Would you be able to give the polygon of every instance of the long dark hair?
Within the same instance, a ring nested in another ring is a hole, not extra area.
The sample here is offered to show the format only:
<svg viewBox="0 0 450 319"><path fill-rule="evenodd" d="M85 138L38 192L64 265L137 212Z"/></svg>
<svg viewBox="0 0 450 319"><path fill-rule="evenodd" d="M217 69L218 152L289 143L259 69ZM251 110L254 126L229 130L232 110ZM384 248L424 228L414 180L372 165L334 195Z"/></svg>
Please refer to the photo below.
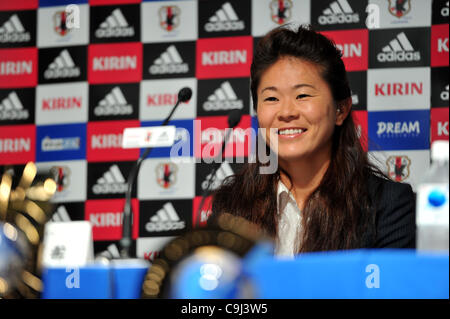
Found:
<svg viewBox="0 0 450 319"><path fill-rule="evenodd" d="M302 212L302 231L299 252L319 251L358 248L367 240L367 235L372 233L375 220L375 213L368 192L367 183L370 173L383 177L383 173L370 163L361 145L351 114L349 114L341 126L335 126L332 141L331 162L320 184L309 196ZM297 30L284 26L273 30L261 39L255 49L251 69L251 90L254 108L258 107L257 90L262 73L282 57L292 57L314 63L319 66L323 79L328 83L336 103L351 97L351 92L341 53L330 39L312 30L310 26L300 26ZM212 211L214 216L225 213L241 216L262 228L265 232L274 237L277 229L277 187L280 177L279 171L274 174L260 174L260 162L250 163L239 173L225 180L221 187L213 194Z"/></svg>

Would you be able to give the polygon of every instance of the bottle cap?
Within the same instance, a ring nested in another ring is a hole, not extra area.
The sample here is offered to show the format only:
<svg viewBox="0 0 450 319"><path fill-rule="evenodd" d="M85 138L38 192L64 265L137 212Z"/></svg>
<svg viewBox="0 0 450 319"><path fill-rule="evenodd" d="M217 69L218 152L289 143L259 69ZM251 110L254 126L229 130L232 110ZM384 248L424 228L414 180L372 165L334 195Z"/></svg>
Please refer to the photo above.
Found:
<svg viewBox="0 0 450 319"><path fill-rule="evenodd" d="M444 160L448 161L449 159L449 141L438 140L438 141L433 142L431 146L431 157L432 161L440 160Z"/></svg>

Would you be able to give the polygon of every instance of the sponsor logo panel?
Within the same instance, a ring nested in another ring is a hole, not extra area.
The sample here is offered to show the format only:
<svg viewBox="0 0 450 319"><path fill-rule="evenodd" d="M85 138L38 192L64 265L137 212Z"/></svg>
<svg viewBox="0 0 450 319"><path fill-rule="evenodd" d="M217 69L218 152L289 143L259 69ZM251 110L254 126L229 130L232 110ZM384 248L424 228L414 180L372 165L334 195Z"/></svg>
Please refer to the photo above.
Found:
<svg viewBox="0 0 450 319"><path fill-rule="evenodd" d="M449 67L439 67L437 68L431 68L431 107L449 107Z"/></svg>
<svg viewBox="0 0 450 319"><path fill-rule="evenodd" d="M200 206L202 200L202 196L196 196L193 200L193 227L206 227L208 222L209 217L210 217L212 212L211 207L211 197L207 197L205 200L201 210L199 210L199 206Z"/></svg>
<svg viewBox="0 0 450 319"><path fill-rule="evenodd" d="M143 75L144 79L172 78L189 77L195 77L195 62L196 42L176 42L170 44L166 43L154 44L144 44L144 66Z"/></svg>
<svg viewBox="0 0 450 319"><path fill-rule="evenodd" d="M207 117L198 117L194 131L194 137L195 141L194 145L195 149L195 159L211 159L217 157L222 148L222 143L226 134L228 126L228 116L209 116ZM251 151L252 143L255 138L251 126L251 115L243 115L240 122L233 130L228 140L224 153L225 158L234 157L241 158L249 156Z"/></svg>
<svg viewBox="0 0 450 319"><path fill-rule="evenodd" d="M347 72L348 79L350 84L352 96L352 110L367 110L367 71L360 71L358 72Z"/></svg>
<svg viewBox="0 0 450 319"><path fill-rule="evenodd" d="M140 99L140 119L144 121L147 120L163 120L168 116L176 103L178 99L178 91L184 87L188 87L192 89L192 98L186 103L181 103L173 114L173 119L190 119L195 118L197 105L197 80L194 78L187 78L185 79L172 79L150 80L145 80L141 82Z"/></svg>
<svg viewBox="0 0 450 319"><path fill-rule="evenodd" d="M402 150L398 151L369 152L369 160L389 176L389 178L397 182L408 183L412 186L413 191L417 191L417 187L420 182L429 168L430 164L430 153L428 150L418 151L406 151Z"/></svg>
<svg viewBox="0 0 450 319"><path fill-rule="evenodd" d="M431 66L449 66L449 23L441 25L436 25L431 27Z"/></svg>
<svg viewBox="0 0 450 319"><path fill-rule="evenodd" d="M39 49L39 83L71 82L82 81L86 81L86 46L70 46L72 47L60 48L51 48Z"/></svg>
<svg viewBox="0 0 450 319"><path fill-rule="evenodd" d="M410 150L429 149L430 145L430 110L415 110L413 111L391 111L369 112L368 116L369 138L369 151L390 150Z"/></svg>
<svg viewBox="0 0 450 319"><path fill-rule="evenodd" d="M249 36L244 36L242 37L225 38L203 39L199 39L197 42L197 51L196 64L197 68L196 75L198 79L214 78L247 77L250 75L250 68L253 52L253 39Z"/></svg>
<svg viewBox="0 0 450 319"><path fill-rule="evenodd" d="M199 38L228 36L249 35L250 33L250 27L251 3L250 1L230 0L224 1L203 1L199 7Z"/></svg>
<svg viewBox="0 0 450 319"><path fill-rule="evenodd" d="M365 29L361 30L339 31L326 31L321 33L330 38L336 43L336 47L342 52L342 58L345 65L347 71L362 71L368 69L368 48L369 50L368 41L369 35L368 30Z"/></svg>
<svg viewBox="0 0 450 319"><path fill-rule="evenodd" d="M142 238L138 238L136 241L136 254L137 258L143 258L152 262L159 257L161 253L167 244L177 237L175 236L166 236L164 237Z"/></svg>
<svg viewBox="0 0 450 319"><path fill-rule="evenodd" d="M88 86L87 82L78 82L80 83L41 85L37 86L36 101L36 124L50 124L73 123L86 122L88 117Z"/></svg>
<svg viewBox="0 0 450 319"><path fill-rule="evenodd" d="M119 78L122 83L134 82L139 82L142 78L142 43L138 42L133 43L119 44L94 44L89 46L88 79L89 83L93 84L110 83L115 83Z"/></svg>
<svg viewBox="0 0 450 319"><path fill-rule="evenodd" d="M448 107L444 108L431 108L431 143L437 140L449 140L449 108Z"/></svg>
<svg viewBox="0 0 450 319"><path fill-rule="evenodd" d="M195 170L196 180L195 191L195 195L199 196L204 194L207 191L213 191L219 188L225 179L230 176L234 175L241 170L244 164L231 161L224 160L217 169L213 176L211 171L214 165L206 163L197 163ZM209 188L208 187L209 182Z"/></svg>
<svg viewBox="0 0 450 319"><path fill-rule="evenodd" d="M449 1L447 0L433 0L432 5L432 23L433 25L440 24L444 24L449 22Z"/></svg>
<svg viewBox="0 0 450 319"><path fill-rule="evenodd" d="M337 29L361 29L365 27L366 16L365 11L366 2L357 0L333 0L329 1L312 1L311 6L312 23L318 30Z"/></svg>
<svg viewBox="0 0 450 319"><path fill-rule="evenodd" d="M11 47L16 47L35 46L36 40L36 11L34 10L26 11L0 12L0 48Z"/></svg>
<svg viewBox="0 0 450 319"><path fill-rule="evenodd" d="M151 237L180 235L188 230L192 228L192 200L173 200L165 201L160 200L156 201L140 201L139 237Z"/></svg>
<svg viewBox="0 0 450 319"><path fill-rule="evenodd" d="M366 111L352 111L353 121L354 121L357 132L357 134L364 151L368 151L368 139L367 141L368 133L368 112Z"/></svg>
<svg viewBox="0 0 450 319"><path fill-rule="evenodd" d="M87 164L85 160L71 160L69 161L61 161L41 162L36 164L39 173L51 176L55 181L57 185L57 188L55 193L51 200L52 203L86 201L87 169ZM81 220L84 219L82 215Z"/></svg>
<svg viewBox="0 0 450 319"><path fill-rule="evenodd" d="M35 88L25 88L21 89L0 89L0 125L23 124L30 124L34 123L35 117Z"/></svg>
<svg viewBox="0 0 450 319"><path fill-rule="evenodd" d="M20 10L35 9L37 8L39 4L39 0L22 0L20 1L1 1L0 4L0 10Z"/></svg>
<svg viewBox="0 0 450 319"><path fill-rule="evenodd" d="M194 197L195 163L190 158L185 158L186 162L182 161L184 159L179 157L180 161L174 161L170 158L147 159L143 161L138 179L138 199L162 199L183 198L190 199Z"/></svg>
<svg viewBox="0 0 450 319"><path fill-rule="evenodd" d="M122 149L122 138L124 129L131 127L140 127L140 122L136 120L125 120L121 121L88 122L87 126L87 161L92 162L121 161L134 160L139 159L139 149Z"/></svg>
<svg viewBox="0 0 450 319"><path fill-rule="evenodd" d="M374 68L409 67L426 66L430 65L430 51L429 47L430 39L430 32L429 28L407 28L405 29L381 30L371 30L369 38L370 40L369 67Z"/></svg>
<svg viewBox="0 0 450 319"><path fill-rule="evenodd" d="M137 119L139 111L139 83L128 83L125 84L90 85L89 89L89 120L94 121L107 121L119 119Z"/></svg>
<svg viewBox="0 0 450 319"><path fill-rule="evenodd" d="M171 157L176 159L181 158L192 157L193 155L194 144L193 143L193 120L171 120L170 125L176 126L176 132L175 139L174 143L172 147L162 147L154 148L148 156L148 158L167 158ZM161 126L162 121L149 121L147 122L141 122L141 127ZM141 155L146 150L142 149L141 151ZM173 153L174 156L170 156L172 151Z"/></svg>
<svg viewBox="0 0 450 319"><path fill-rule="evenodd" d="M249 103L248 98L250 89L249 86L249 82L247 78L240 79L231 79L209 80L198 80L199 92L197 111L198 116L217 115L227 115L231 110L236 109L241 110L242 114L249 114Z"/></svg>
<svg viewBox="0 0 450 319"><path fill-rule="evenodd" d="M31 161L35 162L36 151L35 153L36 133L36 127L33 125L14 125L12 126L2 126L0 130L0 165L17 164L23 164Z"/></svg>
<svg viewBox="0 0 450 319"><path fill-rule="evenodd" d="M310 1L296 0L252 0L252 36L262 36L274 28L289 23L303 23L307 24L310 23Z"/></svg>
<svg viewBox="0 0 450 319"><path fill-rule="evenodd" d="M112 241L107 241L101 240L103 241L95 241L94 244L94 253L96 257L101 256L105 257L109 259L116 259L120 258L120 240ZM132 240L129 249L130 254L135 257L136 251L136 240Z"/></svg>
<svg viewBox="0 0 450 319"><path fill-rule="evenodd" d="M92 43L117 42L133 42L140 41L140 5L122 5L120 6L92 6L90 10L90 38Z"/></svg>
<svg viewBox="0 0 450 319"><path fill-rule="evenodd" d="M56 205L51 219L52 222L61 222L80 221L84 220L84 202L67 202Z"/></svg>
<svg viewBox="0 0 450 319"><path fill-rule="evenodd" d="M198 1L175 1L161 2L157 1L155 2L145 2L141 4L142 38L143 43L157 42L195 41L198 37L198 27L197 23L198 19Z"/></svg>
<svg viewBox="0 0 450 319"><path fill-rule="evenodd" d="M37 60L38 52L37 48L24 48L20 49L0 49L0 88L9 88L32 87L36 86L37 82Z"/></svg>
<svg viewBox="0 0 450 319"><path fill-rule="evenodd" d="M93 240L120 240L122 237L122 227L123 211L125 203L125 199L100 199L96 200L87 200L85 203L85 220L89 221L92 225L93 236ZM137 199L132 199L131 203L133 214L132 239L136 239L138 237L139 223L139 203Z"/></svg>
<svg viewBox="0 0 450 319"><path fill-rule="evenodd" d="M422 27L429 27L431 24L431 5L432 1L427 0L425 1L415 1L407 0L403 1L395 0L369 0L369 4L377 5L379 9L379 13L380 29L399 28Z"/></svg>
<svg viewBox="0 0 450 319"><path fill-rule="evenodd" d="M372 69L368 70L367 80L368 84L368 111L388 110L409 109L430 109L430 67L417 67L415 68L381 69Z"/></svg>
<svg viewBox="0 0 450 319"><path fill-rule="evenodd" d="M82 123L83 124L71 124L55 125L37 126L36 131L37 140L36 141L36 161L40 162L60 160L70 160L85 159L86 155L86 124Z"/></svg>
<svg viewBox="0 0 450 319"><path fill-rule="evenodd" d="M39 21L46 21L46 23L40 23L39 26L37 36L37 46L42 48L47 47L69 46L78 45L87 45L89 41L89 6L87 5L78 5L79 13L79 27L73 28L69 25L73 20L72 14L70 11L66 11L66 6L61 6L42 8L38 8L38 17Z"/></svg>
<svg viewBox="0 0 450 319"><path fill-rule="evenodd" d="M135 162L110 162L106 163L88 163L88 199L124 198L127 190L127 179L132 168L135 164ZM136 197L136 183L132 190L132 198Z"/></svg>

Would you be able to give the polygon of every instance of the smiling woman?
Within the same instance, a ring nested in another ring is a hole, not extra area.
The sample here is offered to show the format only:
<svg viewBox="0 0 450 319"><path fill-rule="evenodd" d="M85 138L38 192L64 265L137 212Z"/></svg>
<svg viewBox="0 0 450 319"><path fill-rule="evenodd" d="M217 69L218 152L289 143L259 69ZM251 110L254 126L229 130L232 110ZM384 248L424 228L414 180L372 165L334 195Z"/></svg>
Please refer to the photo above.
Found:
<svg viewBox="0 0 450 319"><path fill-rule="evenodd" d="M229 213L243 217L259 226L275 240L275 254L291 256L303 252L363 248L414 248L415 241L414 193L409 185L393 182L368 161L367 155L362 149L351 114L351 93L341 53L332 41L308 27L291 28L284 26L273 30L262 39L255 49L251 70L251 91L260 129L265 127L267 148L274 140L278 143L277 155L279 167L275 174L260 174L261 162L249 163L243 171L226 179L213 196L211 224L223 213Z"/></svg>

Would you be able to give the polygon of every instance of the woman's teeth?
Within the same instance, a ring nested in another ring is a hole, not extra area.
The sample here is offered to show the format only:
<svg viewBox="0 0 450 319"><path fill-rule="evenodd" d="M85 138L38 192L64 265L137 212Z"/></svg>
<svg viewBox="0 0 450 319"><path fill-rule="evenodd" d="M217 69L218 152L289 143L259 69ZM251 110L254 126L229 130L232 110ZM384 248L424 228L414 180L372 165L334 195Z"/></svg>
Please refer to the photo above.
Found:
<svg viewBox="0 0 450 319"><path fill-rule="evenodd" d="M280 135L287 135L300 134L305 131L302 129L288 129L284 130L281 130L277 133Z"/></svg>

